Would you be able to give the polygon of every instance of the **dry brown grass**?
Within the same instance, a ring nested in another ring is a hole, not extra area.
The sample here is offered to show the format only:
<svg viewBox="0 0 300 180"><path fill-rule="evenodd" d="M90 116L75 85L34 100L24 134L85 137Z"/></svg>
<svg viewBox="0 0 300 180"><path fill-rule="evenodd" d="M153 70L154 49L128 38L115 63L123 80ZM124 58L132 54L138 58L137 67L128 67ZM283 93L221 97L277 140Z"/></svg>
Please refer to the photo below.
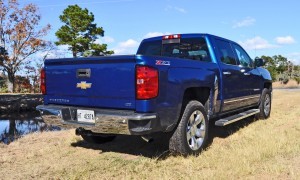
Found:
<svg viewBox="0 0 300 180"><path fill-rule="evenodd" d="M291 79L292 80L289 80L287 84L283 84L282 82L274 82L272 85L273 88L300 88L300 84L298 84L295 80Z"/></svg>
<svg viewBox="0 0 300 180"><path fill-rule="evenodd" d="M198 157L180 157L168 156L161 159L156 156L163 153L167 146L161 146L159 142L147 144L137 137L118 137L115 141L102 145L91 145L83 142L81 138L74 135L74 130L57 132L36 133L27 136L9 145L0 145L0 179L62 179L177 179L299 179L300 175L300 91L275 90L273 97L273 107L271 116L267 121L260 120L256 121L249 119L230 126L224 129L218 128L212 128L212 145Z"/></svg>

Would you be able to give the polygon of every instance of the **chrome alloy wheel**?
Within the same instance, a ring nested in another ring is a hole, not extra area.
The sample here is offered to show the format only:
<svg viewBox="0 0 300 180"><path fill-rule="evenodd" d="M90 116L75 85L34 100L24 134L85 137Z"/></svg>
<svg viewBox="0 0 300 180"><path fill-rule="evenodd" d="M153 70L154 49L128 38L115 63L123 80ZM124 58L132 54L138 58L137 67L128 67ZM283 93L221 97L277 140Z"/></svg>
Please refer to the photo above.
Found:
<svg viewBox="0 0 300 180"><path fill-rule="evenodd" d="M264 111L265 115L268 115L270 113L271 105L271 99L269 94L266 94L264 102Z"/></svg>
<svg viewBox="0 0 300 180"><path fill-rule="evenodd" d="M196 150L197 150L202 146L205 135L206 126L205 119L201 111L197 110L193 112L190 117L187 124L187 131L186 135L188 144L191 149L195 151Z"/></svg>

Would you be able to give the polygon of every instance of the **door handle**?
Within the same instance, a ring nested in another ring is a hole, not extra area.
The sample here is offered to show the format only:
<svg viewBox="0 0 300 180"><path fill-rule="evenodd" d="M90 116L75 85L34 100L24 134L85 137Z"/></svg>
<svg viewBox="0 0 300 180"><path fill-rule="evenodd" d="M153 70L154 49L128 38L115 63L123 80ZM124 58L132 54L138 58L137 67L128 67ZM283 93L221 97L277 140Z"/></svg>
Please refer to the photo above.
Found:
<svg viewBox="0 0 300 180"><path fill-rule="evenodd" d="M251 74L248 72L247 73L245 69L242 69L240 70L242 74L243 73L246 77L247 76Z"/></svg>
<svg viewBox="0 0 300 180"><path fill-rule="evenodd" d="M76 73L76 77L79 78L90 78L91 76L91 69L77 69Z"/></svg>
<svg viewBox="0 0 300 180"><path fill-rule="evenodd" d="M225 75L231 75L231 72L226 71L222 73Z"/></svg>

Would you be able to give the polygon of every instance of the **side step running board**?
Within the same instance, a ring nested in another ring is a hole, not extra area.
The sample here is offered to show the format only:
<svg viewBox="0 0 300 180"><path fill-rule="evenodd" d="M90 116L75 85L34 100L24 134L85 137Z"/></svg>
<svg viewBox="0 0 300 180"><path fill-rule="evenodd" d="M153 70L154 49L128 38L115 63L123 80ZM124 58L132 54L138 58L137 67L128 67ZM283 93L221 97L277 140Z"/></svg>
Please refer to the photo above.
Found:
<svg viewBox="0 0 300 180"><path fill-rule="evenodd" d="M217 126L225 126L227 125L243 119L245 118L259 113L261 111L258 109L252 109L248 110L244 112L227 117L216 121L215 124Z"/></svg>

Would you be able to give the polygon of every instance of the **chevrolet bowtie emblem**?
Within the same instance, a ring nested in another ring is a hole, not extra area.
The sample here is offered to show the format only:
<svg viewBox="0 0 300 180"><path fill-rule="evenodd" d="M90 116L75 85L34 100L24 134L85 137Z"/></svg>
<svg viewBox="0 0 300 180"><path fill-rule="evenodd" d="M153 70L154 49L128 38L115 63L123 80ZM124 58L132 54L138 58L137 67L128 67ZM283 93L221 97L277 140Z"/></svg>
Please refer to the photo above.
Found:
<svg viewBox="0 0 300 180"><path fill-rule="evenodd" d="M84 89L91 88L92 84L93 83L86 83L86 81L81 81L79 84L78 82L76 87L79 88Z"/></svg>

